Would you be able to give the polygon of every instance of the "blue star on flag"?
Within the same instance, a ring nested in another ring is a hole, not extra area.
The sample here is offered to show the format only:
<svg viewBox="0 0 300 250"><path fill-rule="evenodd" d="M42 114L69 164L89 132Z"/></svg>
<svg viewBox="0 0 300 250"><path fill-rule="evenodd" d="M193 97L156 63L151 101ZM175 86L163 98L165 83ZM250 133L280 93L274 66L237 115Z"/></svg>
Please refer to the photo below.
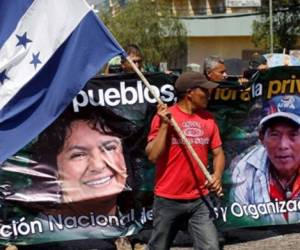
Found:
<svg viewBox="0 0 300 250"><path fill-rule="evenodd" d="M23 45L26 50L27 43L29 43L33 41L27 38L27 32L25 32L22 36L16 35L18 39L18 42L16 46Z"/></svg>
<svg viewBox="0 0 300 250"><path fill-rule="evenodd" d="M42 63L38 57L39 57L40 53L39 51L38 53L34 54L33 52L32 56L33 58L31 62L29 63L32 64L33 64L36 70L37 64L41 64Z"/></svg>
<svg viewBox="0 0 300 250"><path fill-rule="evenodd" d="M0 73L0 83L3 84L5 80L8 80L9 79L6 74L6 69L4 70Z"/></svg>

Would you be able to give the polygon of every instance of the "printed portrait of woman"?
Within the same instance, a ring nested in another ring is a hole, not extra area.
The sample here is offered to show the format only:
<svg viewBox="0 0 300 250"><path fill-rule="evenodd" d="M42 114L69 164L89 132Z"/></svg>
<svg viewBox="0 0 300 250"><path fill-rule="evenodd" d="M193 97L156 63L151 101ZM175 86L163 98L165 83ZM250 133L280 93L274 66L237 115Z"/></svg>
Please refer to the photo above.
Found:
<svg viewBox="0 0 300 250"><path fill-rule="evenodd" d="M125 185L127 175L126 168L121 141L119 137L107 134L101 129L99 124L89 124L89 121L81 120L76 120L71 123L67 131L65 140L60 152L57 156L57 160L58 174L62 183L64 201L69 202L79 201L89 199L96 197L106 197L122 191Z"/></svg>
<svg viewBox="0 0 300 250"><path fill-rule="evenodd" d="M130 164L126 164L125 157L126 153L122 142L131 134L131 125L124 121L106 109L97 107L98 108L87 108L83 112L75 113L68 109L49 127L40 135L34 147L35 154L38 162L44 164L56 167L57 178L60 189L60 197L62 204L81 204L76 209L90 210L96 201L98 207L97 212L104 214L116 214L116 209L117 197L123 191L130 188L128 184L132 178Z"/></svg>

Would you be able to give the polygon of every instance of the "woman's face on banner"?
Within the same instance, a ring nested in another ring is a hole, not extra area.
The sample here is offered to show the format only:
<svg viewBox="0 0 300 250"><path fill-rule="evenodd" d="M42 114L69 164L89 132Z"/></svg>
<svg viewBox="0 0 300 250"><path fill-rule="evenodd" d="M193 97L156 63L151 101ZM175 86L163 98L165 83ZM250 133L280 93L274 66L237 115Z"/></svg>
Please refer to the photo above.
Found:
<svg viewBox="0 0 300 250"><path fill-rule="evenodd" d="M295 174L298 170L300 165L300 129L285 122L280 122L266 129L265 133L262 139L262 142L266 149L270 160L275 168L280 174L285 175Z"/></svg>
<svg viewBox="0 0 300 250"><path fill-rule="evenodd" d="M57 161L59 176L62 182L63 196L63 200L67 202L71 202L97 198L101 197L105 200L120 193L124 188L127 176L126 165L123 154L122 146L120 138L102 133L100 128L97 130L91 128L87 121L81 120L71 122L71 126L67 133L62 151L57 155Z"/></svg>

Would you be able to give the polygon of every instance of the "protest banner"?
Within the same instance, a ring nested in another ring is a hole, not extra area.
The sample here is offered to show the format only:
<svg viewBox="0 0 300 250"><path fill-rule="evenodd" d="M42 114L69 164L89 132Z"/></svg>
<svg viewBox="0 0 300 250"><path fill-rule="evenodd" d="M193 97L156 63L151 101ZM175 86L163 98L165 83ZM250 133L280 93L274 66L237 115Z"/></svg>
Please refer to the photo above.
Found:
<svg viewBox="0 0 300 250"><path fill-rule="evenodd" d="M300 76L299 67L290 67L285 66L273 68L260 74L249 89L237 93L233 91L229 94L228 90L223 90L223 100L230 99L235 103L240 97L240 103L234 107L229 105L232 109L227 112L217 110L218 106L214 107L217 114L221 112L221 121L225 116L226 122L226 127L223 126L223 139L227 162L227 166L224 176L224 184L226 188L226 195L220 210L218 223L221 228L231 228L268 225L293 224L299 222L298 218L300 214L299 205L298 171L300 164L296 151L300 141L298 125L300 116L299 110ZM280 125L278 129L275 125L274 118L280 119ZM284 185L280 184L284 174L288 180ZM219 99L219 95L215 95L214 101ZM275 145L269 146L275 141Z"/></svg>
<svg viewBox="0 0 300 250"><path fill-rule="evenodd" d="M22 150L1 165L0 178L0 236L1 244L8 242L16 244L37 244L46 242L96 238L104 239L135 234L141 229L151 227L152 219L152 194L155 166L148 161L144 151L148 131L151 120L156 111L156 100L135 73L93 77L78 94L60 117ZM259 138L259 124L266 115L264 111L294 112L293 119L299 119L297 111L300 88L300 67L275 67L259 75L249 88L221 86L212 93L209 109L213 112L220 127L226 156L226 168L224 176L224 196L216 213L218 227L223 230L231 228L298 223L300 207L296 185L285 197L268 195L270 175L264 167L267 160L254 156L256 161L266 173L264 187L259 186L260 181L250 177L255 176L251 168L242 169L247 157L253 150L264 150ZM171 105L175 102L174 83L177 76L161 73L145 74L145 76L162 101ZM282 155L282 162L291 162L290 156ZM292 178L294 183L298 183L297 176ZM297 133L292 133L296 142Z"/></svg>
<svg viewBox="0 0 300 250"><path fill-rule="evenodd" d="M0 228L0 235L1 243L10 242L16 244L36 244L45 242L95 238L112 238L133 234L152 220L151 198L145 199L145 194L151 193L153 182L153 166L147 161L144 151L148 126L156 108L155 99L145 87L135 74L92 78L85 87L80 91L71 104L56 120L24 149L1 165L0 182L1 203ZM164 102L170 103L174 102L174 79L164 74L153 74L149 77L154 89Z"/></svg>

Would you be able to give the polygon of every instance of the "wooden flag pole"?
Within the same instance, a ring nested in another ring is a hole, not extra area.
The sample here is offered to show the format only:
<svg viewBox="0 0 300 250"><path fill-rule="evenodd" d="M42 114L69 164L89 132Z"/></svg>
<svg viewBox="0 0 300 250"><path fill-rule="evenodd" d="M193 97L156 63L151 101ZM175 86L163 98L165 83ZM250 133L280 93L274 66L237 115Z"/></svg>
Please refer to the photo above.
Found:
<svg viewBox="0 0 300 250"><path fill-rule="evenodd" d="M188 140L180 128L175 120L174 120L172 116L170 120L171 127L172 125L179 136L183 141L185 145L190 152L208 181L209 182L213 181L212 180L212 176L208 171L206 167L201 160ZM159 104L164 104L160 98L155 92L148 81L142 73L128 56L126 58L131 65L134 70L139 76L151 93Z"/></svg>

